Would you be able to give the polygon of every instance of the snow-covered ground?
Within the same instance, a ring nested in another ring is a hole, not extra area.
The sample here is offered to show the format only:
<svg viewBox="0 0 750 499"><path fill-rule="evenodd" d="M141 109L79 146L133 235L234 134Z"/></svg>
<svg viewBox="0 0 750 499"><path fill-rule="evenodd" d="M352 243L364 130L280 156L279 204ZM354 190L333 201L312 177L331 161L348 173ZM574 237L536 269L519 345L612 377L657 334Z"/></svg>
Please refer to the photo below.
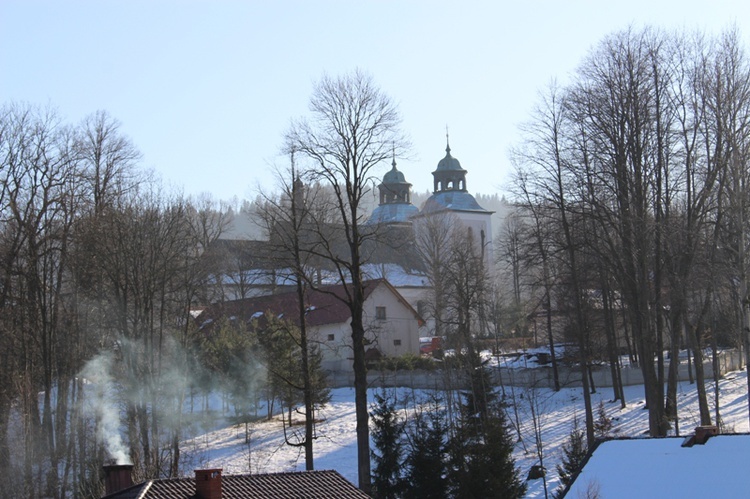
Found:
<svg viewBox="0 0 750 499"><path fill-rule="evenodd" d="M249 424L249 444L246 444L245 425L227 425L218 414L208 429L195 431L195 437L185 442L183 449L193 468L206 467L223 468L225 473L257 473L304 470L304 455L301 447L292 447L285 444L282 424L279 417ZM556 468L562 457L562 445L567 439L576 418L582 423L584 418L582 395L580 388L563 389L556 393L547 389L532 390L505 386L509 421L520 425L515 453L515 459L524 479L531 466L538 462L531 413L531 404L535 403L542 429L544 464L547 469L547 486L550 494L559 484ZM315 444L315 469L335 469L353 483L357 484L354 391L349 388L333 389L331 402L320 411ZM643 386L625 387L627 408L621 409L620 402L612 402L612 389L604 386L591 396L596 418L597 405L602 401L613 423L612 436L643 437L648 430L648 414L644 407ZM745 372L731 372L720 381L720 411L724 432L748 432L747 378ZM680 435L690 434L699 423L695 386L683 381L678 387ZM397 388L397 396L403 401L424 399L427 391ZM543 479L528 481L527 498L544 497ZM715 418L713 389L708 389L712 418ZM368 395L372 401L377 389L372 389ZM409 408L404 405L403 414L409 414Z"/></svg>

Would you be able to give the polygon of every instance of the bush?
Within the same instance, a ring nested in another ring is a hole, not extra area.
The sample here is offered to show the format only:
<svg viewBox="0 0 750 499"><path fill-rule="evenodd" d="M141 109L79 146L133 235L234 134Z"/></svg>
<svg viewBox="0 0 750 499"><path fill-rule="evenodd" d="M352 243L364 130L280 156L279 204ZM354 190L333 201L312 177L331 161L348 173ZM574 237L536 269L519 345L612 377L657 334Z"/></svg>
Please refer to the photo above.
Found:
<svg viewBox="0 0 750 499"><path fill-rule="evenodd" d="M406 354L399 357L384 357L374 363L372 367L377 370L386 370L393 371L404 370L408 371L415 370L435 370L436 364L434 360L428 357L424 357L412 354Z"/></svg>

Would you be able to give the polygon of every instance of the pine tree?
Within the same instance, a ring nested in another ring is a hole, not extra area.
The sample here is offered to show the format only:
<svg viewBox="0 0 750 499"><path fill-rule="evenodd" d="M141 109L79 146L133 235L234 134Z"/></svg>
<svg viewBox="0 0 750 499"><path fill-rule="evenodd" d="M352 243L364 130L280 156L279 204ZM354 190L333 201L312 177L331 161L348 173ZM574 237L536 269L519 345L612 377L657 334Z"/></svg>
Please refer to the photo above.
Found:
<svg viewBox="0 0 750 499"><path fill-rule="evenodd" d="M407 466L404 497L410 499L440 499L448 497L446 479L446 469L445 460L447 429L444 419L446 414L440 407L441 401L435 397L431 402L426 411L416 415L410 441L410 451L406 460Z"/></svg>
<svg viewBox="0 0 750 499"><path fill-rule="evenodd" d="M574 425L573 429L569 435L568 441L562 445L563 455L563 459L562 463L557 465L557 471L560 478L561 484L557 490L555 496L562 497L562 493L572 482L575 475L581 468L581 466L586 456L587 452L585 444L585 434L583 430L579 428L578 420L574 418Z"/></svg>
<svg viewBox="0 0 750 499"><path fill-rule="evenodd" d="M465 401L461 408L462 413L456 429L449 443L449 460L448 477L449 487L452 497L481 498L492 498L499 497L511 499L522 497L526 490L526 483L520 479L520 470L516 468L513 456L514 440L502 405L496 401L494 394L486 383L482 383L480 389L464 396ZM487 380L486 373L479 373L477 379ZM476 371L483 371L484 367L479 367Z"/></svg>
<svg viewBox="0 0 750 499"><path fill-rule="evenodd" d="M395 408L394 396L383 391L375 394L375 405L370 415L373 428L371 434L372 439L375 449L370 453L374 464L372 477L373 493L376 498L385 499L398 498L404 488L404 481L402 477L402 471L404 448L403 436L404 432L404 423L399 418Z"/></svg>

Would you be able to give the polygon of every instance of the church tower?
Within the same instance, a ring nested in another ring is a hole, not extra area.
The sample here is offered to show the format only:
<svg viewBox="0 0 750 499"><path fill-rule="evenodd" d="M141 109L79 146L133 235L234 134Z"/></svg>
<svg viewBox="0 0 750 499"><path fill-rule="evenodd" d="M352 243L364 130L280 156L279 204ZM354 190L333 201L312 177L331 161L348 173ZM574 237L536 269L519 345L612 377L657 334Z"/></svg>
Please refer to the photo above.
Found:
<svg viewBox="0 0 750 499"><path fill-rule="evenodd" d="M395 156L392 162L392 169L385 174L381 183L378 187L380 197L379 206L376 207L368 221L371 224L380 224L409 223L412 216L416 215L419 211L415 206L411 204L411 194L410 190L412 185L406 181L403 173L396 168Z"/></svg>
<svg viewBox="0 0 750 499"><path fill-rule="evenodd" d="M467 228L468 233L482 249L488 263L493 261L492 234L491 216L494 212L486 210L479 205L474 197L467 190L466 176L468 172L461 165L458 159L452 156L448 138L446 134L446 156L438 162L436 170L432 172L434 183L434 192L423 205L420 212L420 217L424 217L444 213L454 217Z"/></svg>
<svg viewBox="0 0 750 499"><path fill-rule="evenodd" d="M450 154L451 150L448 142L446 149L446 155L443 159L439 161L437 168L432 174L434 179L434 193L450 191L459 191L466 192L466 175L467 171L462 168L459 161Z"/></svg>

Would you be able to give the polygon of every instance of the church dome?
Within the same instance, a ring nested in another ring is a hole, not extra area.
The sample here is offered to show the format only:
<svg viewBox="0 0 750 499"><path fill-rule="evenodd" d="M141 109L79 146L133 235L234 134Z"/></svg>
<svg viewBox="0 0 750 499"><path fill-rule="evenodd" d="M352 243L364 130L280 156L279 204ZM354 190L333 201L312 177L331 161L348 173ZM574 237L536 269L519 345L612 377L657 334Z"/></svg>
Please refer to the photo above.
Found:
<svg viewBox="0 0 750 499"><path fill-rule="evenodd" d="M459 160L451 156L449 144L446 148L446 156L439 161L436 171L463 171Z"/></svg>
<svg viewBox="0 0 750 499"><path fill-rule="evenodd" d="M392 169L385 174L382 181L383 184L404 184L408 182L406 182L404 174L397 169L394 160L393 164Z"/></svg>

